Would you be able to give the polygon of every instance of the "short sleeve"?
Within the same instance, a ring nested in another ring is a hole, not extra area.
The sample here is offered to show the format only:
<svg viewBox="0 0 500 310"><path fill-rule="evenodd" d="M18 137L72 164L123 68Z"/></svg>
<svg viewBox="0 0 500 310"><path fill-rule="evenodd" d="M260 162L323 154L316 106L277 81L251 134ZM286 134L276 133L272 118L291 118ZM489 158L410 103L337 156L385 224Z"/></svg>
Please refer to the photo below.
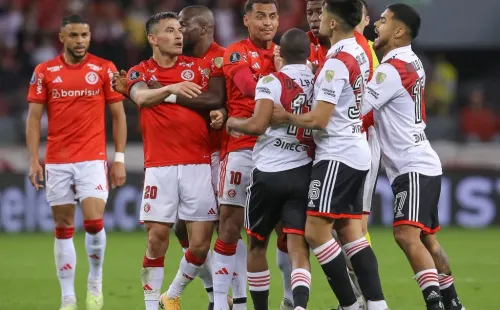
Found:
<svg viewBox="0 0 500 310"><path fill-rule="evenodd" d="M145 73L143 67L140 65L136 65L129 70L127 74L127 92L130 98L130 91L133 85L134 85L139 82L142 82L147 83L147 81Z"/></svg>
<svg viewBox="0 0 500 310"><path fill-rule="evenodd" d="M47 104L47 86L45 74L45 67L42 63L35 68L35 69L31 78L30 83L28 94L27 101L32 103Z"/></svg>
<svg viewBox="0 0 500 310"><path fill-rule="evenodd" d="M244 45L235 43L231 45L226 49L223 60L223 69L224 75L232 79L237 72L243 68L250 67L250 63L248 62L248 58L246 49Z"/></svg>
<svg viewBox="0 0 500 310"><path fill-rule="evenodd" d="M117 71L116 66L111 62L110 61L107 65L107 69L105 73L103 78L104 80L104 84L103 86L106 103L110 104L122 101L124 100L124 97L119 93L115 91L112 87L112 83L113 73Z"/></svg>
<svg viewBox="0 0 500 310"><path fill-rule="evenodd" d="M349 72L344 63L337 59L328 59L325 63L322 69L318 75L315 85L317 89L316 101L322 101L334 104L337 104L340 97L343 89L345 85L349 83Z"/></svg>
<svg viewBox="0 0 500 310"><path fill-rule="evenodd" d="M395 68L390 64L385 63L378 66L374 73L373 77L368 84L365 91L364 96L363 104L367 103L377 110L378 110L391 99L392 99L397 92L403 87L401 81L399 74Z"/></svg>
<svg viewBox="0 0 500 310"><path fill-rule="evenodd" d="M255 101L262 99L267 99L272 100L275 104L279 104L281 95L282 87L280 82L275 76L271 74L264 77L259 80L256 87L255 96Z"/></svg>

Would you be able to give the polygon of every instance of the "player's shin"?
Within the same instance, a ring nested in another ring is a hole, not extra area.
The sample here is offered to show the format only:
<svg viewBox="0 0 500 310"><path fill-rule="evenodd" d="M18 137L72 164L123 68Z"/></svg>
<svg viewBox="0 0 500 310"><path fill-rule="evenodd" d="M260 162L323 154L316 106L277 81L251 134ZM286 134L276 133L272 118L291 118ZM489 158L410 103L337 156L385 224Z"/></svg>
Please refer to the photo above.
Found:
<svg viewBox="0 0 500 310"><path fill-rule="evenodd" d="M85 237L85 245L88 257L90 269L89 272L88 281L89 291L97 295L102 292L102 275L104 256L106 244L106 232L105 232L103 219L87 220L84 221L84 228L86 232Z"/></svg>
<svg viewBox="0 0 500 310"><path fill-rule="evenodd" d="M241 238L240 238L238 242L235 257L236 255L234 274L233 272L232 284L233 310L247 310L247 253L246 246Z"/></svg>
<svg viewBox="0 0 500 310"><path fill-rule="evenodd" d="M209 250L204 264L202 265L200 270L198 276L202 282L207 293L209 300L210 304L214 302L213 286L212 273L212 252Z"/></svg>
<svg viewBox="0 0 500 310"><path fill-rule="evenodd" d="M292 266L291 265L288 250L286 239L284 234L280 233L277 240L277 248L276 257L277 263L282 275L284 292L284 299L289 301L293 301L293 295L291 283Z"/></svg>
<svg viewBox="0 0 500 310"><path fill-rule="evenodd" d="M76 299L74 287L74 283L76 264L76 253L73 241L74 227L56 228L55 229L55 235L54 252L57 274L61 286L62 302L64 304L73 303L71 304L76 304Z"/></svg>
<svg viewBox="0 0 500 310"><path fill-rule="evenodd" d="M268 310L268 303L270 283L270 272L268 268L266 254L268 241L268 238L263 239L255 236L249 236L249 243L247 260L248 278L249 289L255 310Z"/></svg>
<svg viewBox="0 0 500 310"><path fill-rule="evenodd" d="M192 282L192 281L199 273L202 265L205 263L206 257L200 258L196 256L188 249L180 262L180 266L178 270L175 278L169 288L167 292L167 299L174 299L179 297L184 290L187 285Z"/></svg>
<svg viewBox="0 0 500 310"><path fill-rule="evenodd" d="M296 309L306 309L308 303L310 292L311 278L309 256L309 248L303 236L302 235L288 234L287 239L288 248L290 251L290 259L293 270L291 273L291 285L293 292L293 304Z"/></svg>
<svg viewBox="0 0 500 310"><path fill-rule="evenodd" d="M331 235L332 224L325 219L308 215L306 225L306 239L323 270L334 293L339 301L340 305L344 308L357 305L357 299L350 285L344 285L349 282L345 257L342 254L341 247Z"/></svg>

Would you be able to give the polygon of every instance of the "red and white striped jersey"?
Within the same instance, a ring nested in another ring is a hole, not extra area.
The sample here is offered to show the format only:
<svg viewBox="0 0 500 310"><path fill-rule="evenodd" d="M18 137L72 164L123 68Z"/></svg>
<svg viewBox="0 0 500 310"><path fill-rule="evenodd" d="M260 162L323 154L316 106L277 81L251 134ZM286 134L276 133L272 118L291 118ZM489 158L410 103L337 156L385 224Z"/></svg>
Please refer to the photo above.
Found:
<svg viewBox="0 0 500 310"><path fill-rule="evenodd" d="M312 130L305 129L290 125L286 127L280 126L268 127L265 133L259 137L253 150L253 160L255 165L259 170L267 172L274 172L287 170L299 167L307 164L312 161L310 154L312 144ZM262 99L268 99L273 101L275 105L282 105L285 110L291 113L300 114L306 113L310 110L313 97L313 74L307 65L286 65L279 72L270 74L260 79L257 85L256 90L255 101Z"/></svg>
<svg viewBox="0 0 500 310"><path fill-rule="evenodd" d="M395 49L387 54L382 61L381 65L377 68L371 81L367 86L364 99L366 104L370 104L374 109L374 117L376 129L379 135L382 152L382 160L391 184L397 176L410 172L416 172L429 176L434 176L442 174L441 164L438 156L431 146L425 135L426 121L424 94L426 76L422 63L416 54L412 51L411 46L407 46Z"/></svg>
<svg viewBox="0 0 500 310"><path fill-rule="evenodd" d="M327 126L324 130L315 130L313 134L316 147L315 163L322 160L336 160L358 170L369 170L371 166L371 159L370 150L365 136L362 132L362 122L360 116L360 108L366 83L370 72L370 65L368 57L354 37L338 41L328 52L326 62L317 75L315 85L315 96L314 105L319 101L335 104L335 108Z"/></svg>

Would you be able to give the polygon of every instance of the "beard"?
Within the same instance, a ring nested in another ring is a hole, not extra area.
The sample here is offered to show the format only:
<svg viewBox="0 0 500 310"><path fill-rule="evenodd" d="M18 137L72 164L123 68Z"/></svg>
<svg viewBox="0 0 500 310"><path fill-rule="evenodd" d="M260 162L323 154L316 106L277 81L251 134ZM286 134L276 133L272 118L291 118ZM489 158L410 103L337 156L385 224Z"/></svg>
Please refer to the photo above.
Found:
<svg viewBox="0 0 500 310"><path fill-rule="evenodd" d="M86 49L82 55L78 55L72 50L68 48L66 49L69 54L76 60L78 60L82 59L86 56L87 52L87 51Z"/></svg>

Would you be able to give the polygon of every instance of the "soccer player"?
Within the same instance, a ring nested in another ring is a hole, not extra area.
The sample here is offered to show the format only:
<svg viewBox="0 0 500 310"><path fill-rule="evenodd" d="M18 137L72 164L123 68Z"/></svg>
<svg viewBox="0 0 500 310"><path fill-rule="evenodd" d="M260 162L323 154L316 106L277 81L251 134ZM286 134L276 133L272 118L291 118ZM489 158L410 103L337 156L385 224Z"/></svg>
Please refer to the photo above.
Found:
<svg viewBox="0 0 500 310"><path fill-rule="evenodd" d="M188 56L202 58L207 60L211 63L209 87L214 87L225 96L225 81L222 69L223 59L225 49L217 44L214 40L214 32L215 22L213 14L211 10L204 6L191 6L183 9L179 14L179 21L182 27L183 37L183 55ZM220 145L221 131L210 127L209 130L209 140L211 159L212 183L215 190L217 188L219 171ZM203 283L209 297L209 309L213 309L214 306L211 261L211 251L209 251L205 263L200 271L199 276ZM239 302L246 299L246 266L243 265L244 269L236 271L237 275L233 279L233 297ZM175 225L175 233L185 252L189 247L188 235L184 220L178 219ZM221 111L217 111L216 113L224 113Z"/></svg>
<svg viewBox="0 0 500 310"><path fill-rule="evenodd" d="M323 65L326 60L326 56L328 51L330 47L330 43L329 38L324 36L320 35L319 30L321 19L323 0L307 0L306 13L307 19L310 29L307 33L310 41L310 55L308 59L313 65L314 72Z"/></svg>
<svg viewBox="0 0 500 310"><path fill-rule="evenodd" d="M269 127L274 105L282 105L288 112L298 114L308 112L313 96L313 74L306 64L309 53L308 37L301 29L291 29L282 36L280 43L280 53L284 62L280 72L268 75L260 79L257 85L255 99L256 103L253 116L249 118L230 117L227 122L228 131L233 130L251 135L260 135L253 151L253 159L255 167L252 171L251 182L247 195L245 226L249 234L248 275L253 303L256 310L267 310L270 282L270 275L266 255L269 237L277 223L281 220L284 234L287 234L287 242L293 269L291 276L294 310L305 310L308 302L311 277L309 259L309 250L304 235L308 191L310 178L311 159L308 154L311 146L303 143L307 140L312 141L312 131L300 129L293 126L273 128Z"/></svg>
<svg viewBox="0 0 500 310"><path fill-rule="evenodd" d="M373 110L375 123L379 138L383 155L383 162L395 196L394 211L394 238L406 255L415 274L415 278L422 292L428 309L438 309L455 310L464 309L457 295L447 256L437 240L436 234L439 229L438 204L441 188L442 167L438 156L431 146L425 135L426 121L424 94L424 88L426 80L425 72L421 61L411 48L411 41L417 37L421 23L419 15L413 8L405 4L391 4L382 14L380 20L375 23L375 29L378 36L374 42L374 48L384 55L380 66L376 69L374 77L368 85L364 96L363 115Z"/></svg>
<svg viewBox="0 0 500 310"><path fill-rule="evenodd" d="M362 292L368 304L368 309L387 309L379 278L377 261L374 253L362 232L362 206L355 203L358 192L362 185L371 164L369 146L361 130L360 107L365 84L368 78L369 64L367 55L354 38L354 29L360 22L362 9L358 0L333 1L324 1L320 30L320 34L330 37L332 47L327 55L327 60L316 79L315 86L315 99L313 111L301 115L285 113L280 109L275 109L282 115L277 119L284 119L286 123L303 128L316 129L313 133L316 146L315 164L312 169L306 227L306 238L329 280L330 284L338 299L342 309L358 309L359 305L350 285L346 267L346 262L339 245L332 236L331 231L334 226L339 233L342 248L351 262L359 280Z"/></svg>
<svg viewBox="0 0 500 310"><path fill-rule="evenodd" d="M29 109L26 131L27 146L30 154L30 178L33 185L37 190L43 187L40 183L44 180L43 171L39 161L40 122L45 106L49 117L49 128L45 166L45 176L47 200L51 206L55 225L55 240L54 249L57 273L62 291L62 301L61 310L69 310L78 309L74 287L76 256L73 240L75 208L76 201L80 201L84 220L85 242L90 268L88 278L87 309L94 310L103 309L102 271L106 240L103 218L108 192L108 174L106 150L105 121L104 108L108 106L112 117L115 148L115 159L111 169L112 187L123 185L125 181L124 152L127 133L126 120L122 101L124 97L111 88L111 76L116 69L113 63L88 53L91 36L89 24L78 15L70 15L62 19L59 38L64 47L64 52L55 58L41 64L36 67L31 80L28 97Z"/></svg>
<svg viewBox="0 0 500 310"><path fill-rule="evenodd" d="M157 309L160 298L160 309L180 309L179 296L187 285L197 276L206 259L210 246L214 223L217 219L217 207L211 181L210 156L208 142L208 131L204 117L194 111L174 102L181 103L192 108L207 109L219 108L224 97L222 93L200 92L208 83L210 63L202 59L182 56L183 40L180 24L175 13L163 12L151 16L146 23L147 37L153 51L153 57L130 69L127 76L129 97L139 106L143 136L145 159L145 177L143 198L140 219L144 222L147 232L147 251L143 261L142 282L147 310ZM167 250L170 227L178 217L186 221L189 240L189 247L181 261L179 270L169 290L160 296L160 291L164 275L164 256ZM149 90L148 83L159 82L163 87Z"/></svg>
<svg viewBox="0 0 500 310"><path fill-rule="evenodd" d="M236 138L227 135L223 140L221 155L222 160L220 170L219 187L218 191L220 206L219 236L215 245L213 257L213 273L215 304L215 310L226 310L228 306L226 301L231 279L239 263L246 262L246 253L242 250L240 254L237 249L244 248L243 242L239 241L240 231L243 226L244 210L246 203L246 189L250 183L251 171L253 167L252 152L256 139L255 137L247 136ZM276 71L274 61L274 50L275 46L272 42L278 27L278 2L274 0L248 0L243 7L245 11L244 22L249 32L249 38L232 44L228 47L224 56L224 62L223 69L226 80L228 114L235 117L251 117L254 110L255 87L259 77ZM280 266L289 265L288 255L283 253L277 256L284 262ZM238 306L235 299L234 309L246 309L246 305ZM290 276L283 282L290 287ZM290 272L283 272L284 277ZM288 293L290 299L292 294Z"/></svg>

